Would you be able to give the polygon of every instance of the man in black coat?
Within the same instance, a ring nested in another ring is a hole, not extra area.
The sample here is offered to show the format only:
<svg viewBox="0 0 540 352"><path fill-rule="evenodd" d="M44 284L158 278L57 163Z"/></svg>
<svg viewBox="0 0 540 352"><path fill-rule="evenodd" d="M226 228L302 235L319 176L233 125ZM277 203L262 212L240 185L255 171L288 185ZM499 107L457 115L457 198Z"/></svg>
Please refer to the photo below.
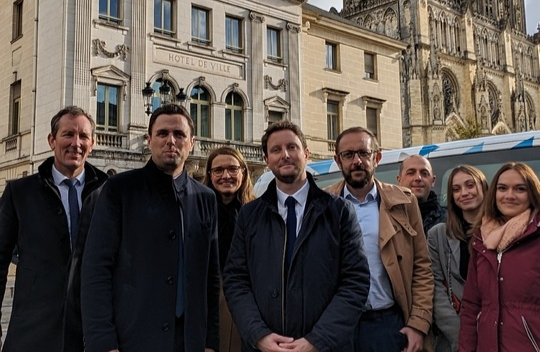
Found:
<svg viewBox="0 0 540 352"><path fill-rule="evenodd" d="M215 350L219 349L219 270L217 232L217 205L214 192L188 176L184 164L194 144L194 126L187 109L175 104L169 104L156 109L150 118L148 130L148 144L151 151L151 159L145 167L117 175L110 179L99 198L90 228L82 266L82 302L83 324L87 352L119 351L124 352L173 352Z"/></svg>
<svg viewBox="0 0 540 352"><path fill-rule="evenodd" d="M363 310L369 290L369 269L362 245L361 233L354 209L348 201L329 194L319 189L305 169L309 154L305 138L298 126L286 121L273 124L266 130L262 143L265 161L276 177L261 197L243 206L240 211L234 236L224 272L224 289L228 304L243 340L243 351L261 351L346 352L353 351L352 340L353 332Z"/></svg>
<svg viewBox="0 0 540 352"><path fill-rule="evenodd" d="M37 174L8 183L0 201L0 297L4 297L9 266L15 245L19 251L12 313L4 345L3 351L80 352L84 351L79 300L80 288L80 267L75 265L74 254L83 252L86 236L96 199L107 175L85 161L94 146L95 123L88 114L78 107L68 107L58 112L51 120L51 131L47 139L54 154L40 165ZM75 180L74 195L78 200L72 205L80 209L70 208L70 187L64 180Z"/></svg>

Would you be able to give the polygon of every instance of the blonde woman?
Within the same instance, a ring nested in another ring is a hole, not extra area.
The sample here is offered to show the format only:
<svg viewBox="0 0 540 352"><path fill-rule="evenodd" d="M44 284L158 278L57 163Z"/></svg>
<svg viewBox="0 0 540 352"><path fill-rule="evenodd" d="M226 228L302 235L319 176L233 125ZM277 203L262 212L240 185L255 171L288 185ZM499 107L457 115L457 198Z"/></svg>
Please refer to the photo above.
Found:
<svg viewBox="0 0 540 352"><path fill-rule="evenodd" d="M483 200L488 188L488 184L483 173L476 168L468 165L462 165L453 169L448 178L447 193L447 217L445 222L435 225L428 233L428 242L435 284L433 307L434 322L436 335L435 352L454 352L458 350L459 315L464 283L467 277L469 254L468 244L471 234L471 227L480 211Z"/></svg>

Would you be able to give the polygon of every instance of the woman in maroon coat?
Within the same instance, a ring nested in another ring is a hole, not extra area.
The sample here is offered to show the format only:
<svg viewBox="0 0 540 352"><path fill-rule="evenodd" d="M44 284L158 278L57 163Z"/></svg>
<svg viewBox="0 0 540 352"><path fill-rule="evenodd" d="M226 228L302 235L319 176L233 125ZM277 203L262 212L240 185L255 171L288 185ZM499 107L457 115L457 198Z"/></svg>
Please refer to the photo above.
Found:
<svg viewBox="0 0 540 352"><path fill-rule="evenodd" d="M538 352L540 340L540 261L538 257L540 250L540 182L532 169L523 163L506 163L496 174L490 186L484 204L483 215L471 243L471 256L469 264L468 277L464 290L461 314L461 327L459 341L459 351L494 352Z"/></svg>

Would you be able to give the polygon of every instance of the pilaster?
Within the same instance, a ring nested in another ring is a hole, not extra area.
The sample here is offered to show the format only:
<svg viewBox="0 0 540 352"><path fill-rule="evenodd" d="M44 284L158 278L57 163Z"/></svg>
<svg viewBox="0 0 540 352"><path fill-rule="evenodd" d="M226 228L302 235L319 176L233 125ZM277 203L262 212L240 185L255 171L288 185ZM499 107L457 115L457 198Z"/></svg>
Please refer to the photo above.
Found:
<svg viewBox="0 0 540 352"><path fill-rule="evenodd" d="M288 23L287 25L289 44L289 75L289 95L291 107L290 114L290 118L292 122L300 126L302 121L301 108L300 79L301 81L299 63L300 57L299 48L300 50L299 35L301 29L300 25Z"/></svg>
<svg viewBox="0 0 540 352"><path fill-rule="evenodd" d="M258 140L262 135L265 128L265 110L263 106L264 94L263 68L265 48L263 46L264 41L263 24L266 18L262 15L254 12L250 12L252 40L251 53L250 52L252 66L251 75L253 116L253 140Z"/></svg>
<svg viewBox="0 0 540 352"><path fill-rule="evenodd" d="M92 93L90 90L92 79L90 71L91 43L91 12L92 2L85 0L75 0L75 12L74 35L74 62L73 104L82 107L86 110L89 106L90 97Z"/></svg>

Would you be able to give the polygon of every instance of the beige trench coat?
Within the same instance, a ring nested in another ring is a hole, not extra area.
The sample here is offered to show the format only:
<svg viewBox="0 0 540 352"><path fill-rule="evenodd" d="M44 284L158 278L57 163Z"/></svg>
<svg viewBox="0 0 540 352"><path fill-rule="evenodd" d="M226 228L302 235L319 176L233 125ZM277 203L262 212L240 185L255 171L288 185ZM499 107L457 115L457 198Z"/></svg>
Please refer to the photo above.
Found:
<svg viewBox="0 0 540 352"><path fill-rule="evenodd" d="M432 318L432 312L434 284L426 240L423 230L422 220L416 198L409 189L375 180L376 187L381 199L379 221L379 229L381 258L392 285L394 298L402 311L406 325L422 332L427 335L430 329ZM326 188L327 192L342 196L345 180Z"/></svg>

